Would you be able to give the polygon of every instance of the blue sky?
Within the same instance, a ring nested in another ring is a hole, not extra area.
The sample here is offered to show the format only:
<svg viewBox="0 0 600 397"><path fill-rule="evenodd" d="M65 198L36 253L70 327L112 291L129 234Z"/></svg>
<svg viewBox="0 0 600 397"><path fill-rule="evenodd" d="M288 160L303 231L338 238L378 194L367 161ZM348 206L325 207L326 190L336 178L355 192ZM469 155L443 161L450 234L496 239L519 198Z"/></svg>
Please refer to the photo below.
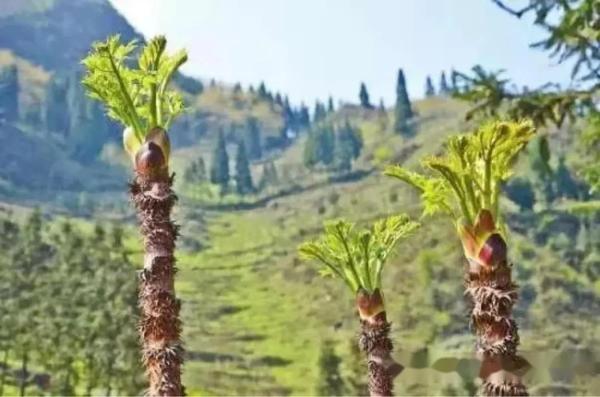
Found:
<svg viewBox="0 0 600 397"><path fill-rule="evenodd" d="M404 68L411 98L423 96L425 78L429 74L438 82L440 70L467 70L477 63L491 69L504 68L517 84L534 87L550 80L568 84L570 71L563 65L559 66L543 52L529 48L530 43L543 37L543 32L526 20L522 21L508 15L493 5L490 0L111 0L114 6L144 35L167 34L171 48L186 47L191 58L183 70L190 75L231 83L240 82L246 87L264 80L268 88L288 94L294 103L302 101L312 104L316 98L326 99L331 94L336 100L357 101L359 82L366 82L373 103L382 97L388 105L394 100L395 79L398 67Z"/></svg>

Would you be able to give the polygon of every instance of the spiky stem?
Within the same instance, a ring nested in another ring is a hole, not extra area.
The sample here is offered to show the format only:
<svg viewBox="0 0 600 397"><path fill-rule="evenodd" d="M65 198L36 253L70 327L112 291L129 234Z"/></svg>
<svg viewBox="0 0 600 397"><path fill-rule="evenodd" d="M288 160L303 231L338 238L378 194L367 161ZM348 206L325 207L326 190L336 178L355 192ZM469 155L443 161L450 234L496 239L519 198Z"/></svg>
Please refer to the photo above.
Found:
<svg viewBox="0 0 600 397"><path fill-rule="evenodd" d="M183 347L180 339L181 323L179 318L180 302L176 297L174 287L174 276L176 272L174 252L178 229L169 216L177 198L172 189L173 179L165 168L162 172L155 174L137 173L130 190L132 200L136 208L145 247L144 268L140 273L139 296L141 312L140 333L143 344L143 360L149 381L148 394L152 396L184 396L184 388L181 382L181 369L183 358Z"/></svg>
<svg viewBox="0 0 600 397"><path fill-rule="evenodd" d="M386 313L383 309L383 301L378 289L372 295L364 291L360 291L357 298L357 304L360 317L361 330L359 338L359 347L366 354L368 370L368 387L371 396L393 396L393 379L401 373L404 368L392 358L391 353L393 349L393 345L389 335L391 325L386 318Z"/></svg>
<svg viewBox="0 0 600 397"><path fill-rule="evenodd" d="M505 259L494 266L486 267L471 263L468 267L466 278L466 295L470 297L473 305L471 312L471 322L477 338L476 345L477 354L482 361L482 365L480 375L483 381L480 394L486 396L528 396L526 385L522 384L521 376L527 369L529 365L526 361L517 355L517 349L519 342L518 326L512 317L512 308L518 297L517 286L511 280L511 267Z"/></svg>

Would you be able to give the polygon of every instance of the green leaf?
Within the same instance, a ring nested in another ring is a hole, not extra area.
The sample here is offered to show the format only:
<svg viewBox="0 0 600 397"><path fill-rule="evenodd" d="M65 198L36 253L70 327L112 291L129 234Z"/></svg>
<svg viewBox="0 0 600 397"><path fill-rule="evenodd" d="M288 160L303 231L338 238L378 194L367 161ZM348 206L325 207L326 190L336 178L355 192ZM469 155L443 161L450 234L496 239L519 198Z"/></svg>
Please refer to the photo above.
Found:
<svg viewBox="0 0 600 397"><path fill-rule="evenodd" d="M298 248L301 258L320 262L324 267L320 274L329 275L342 279L355 294L361 288L371 293L381 286L381 276L383 268L387 259L399 240L407 236L418 227L418 223L411 221L405 214L391 217L378 221L370 229L357 229L353 223L342 220L326 222L324 233L317 240L303 244Z"/></svg>

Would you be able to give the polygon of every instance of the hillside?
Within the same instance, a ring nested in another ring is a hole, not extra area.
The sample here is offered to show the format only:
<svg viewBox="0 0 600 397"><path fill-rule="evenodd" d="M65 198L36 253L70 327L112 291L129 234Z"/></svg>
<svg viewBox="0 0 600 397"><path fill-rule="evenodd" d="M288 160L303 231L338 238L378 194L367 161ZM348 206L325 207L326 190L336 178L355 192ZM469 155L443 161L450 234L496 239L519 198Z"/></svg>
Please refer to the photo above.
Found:
<svg viewBox="0 0 600 397"><path fill-rule="evenodd" d="M176 290L181 299L186 360L183 376L189 395L312 395L326 372L318 365L325 341L332 341L347 394L358 394L352 385L364 375L363 359L353 351L358 326L351 294L339 283L319 276L319 267L298 259L297 245L318 235L325 220L343 217L363 225L385 216L406 211L417 220L422 212L416 192L381 173L384 166L397 163L416 169L422 156L439 153L448 134L469 130L474 126L463 119L469 105L441 95L412 102L416 114L411 137L393 132L394 109L375 109L347 103L326 111L319 122L304 108L290 105L285 94L274 93L258 82L253 88L178 76L174 85L183 92L189 110L170 131L173 146L171 163L178 199L174 215L182 230L178 241ZM125 191L131 170L120 141L120 127L108 122L100 107L84 97L77 67L92 41L120 32L124 38L141 38L107 0L5 0L0 3L0 218L21 221L36 207L41 207L48 225L44 239L66 218L90 235L96 222L124 227L127 258L139 268L143 260L135 217ZM503 205L509 228L510 255L521 294L514 313L521 328L521 352L534 367L524 378L532 395L600 395L600 336L595 325L600 311L600 272L598 215L569 211L570 200L590 198L587 186L578 179L576 166L584 154L577 142L581 125L568 125L563 128L539 131L549 139L552 155L546 169L540 170L538 143L532 144L518 161L516 183L507 185ZM472 395L478 384L479 361L474 360L472 336L466 318L461 250L452 223L442 217L421 218L422 229L400 246L386 268L385 292L397 360L406 368L395 384L397 395ZM361 138L362 148L346 170L318 164L307 167L307 142L322 126L351 126ZM248 162L255 190L242 195L233 180L223 189L208 181L218 135L224 136L230 174L236 174L236 154L241 145L256 143L259 153ZM93 376L82 372L78 363L69 363L75 380L65 382L76 394L110 395L99 385L83 390ZM7 362L14 381L6 384L5 394L17 394L18 361ZM32 363L31 368L51 378L57 363ZM31 387L29 393L47 394L49 389ZM121 275L133 275L133 269L123 267ZM96 295L101 288L83 292Z"/></svg>
<svg viewBox="0 0 600 397"><path fill-rule="evenodd" d="M0 7L0 120L3 124L2 131L3 150L12 156L0 158L4 188L0 192L0 198L6 201L26 200L77 211L83 194L95 198L85 201L98 206L119 206L119 201L111 200L127 182L128 174L127 162L123 160L120 147L121 128L107 119L100 105L86 97L80 84L81 72L80 61L88 52L92 43L118 33L124 41L135 39L143 43L144 38L114 9L108 0L27 0L1 2ZM251 92L220 84L212 84L205 89L201 81L179 74L174 78L174 85L184 93L188 107L187 114L172 127L173 142L176 147L184 147L210 141L220 131L226 131L229 140L234 141L244 134L248 118L256 119L260 126L265 144L276 142L283 125L283 112L282 103L275 104L270 93ZM23 150L23 141L35 140L44 150L37 152L34 160ZM29 169L36 172L16 174L14 170ZM36 178L44 180L42 187Z"/></svg>

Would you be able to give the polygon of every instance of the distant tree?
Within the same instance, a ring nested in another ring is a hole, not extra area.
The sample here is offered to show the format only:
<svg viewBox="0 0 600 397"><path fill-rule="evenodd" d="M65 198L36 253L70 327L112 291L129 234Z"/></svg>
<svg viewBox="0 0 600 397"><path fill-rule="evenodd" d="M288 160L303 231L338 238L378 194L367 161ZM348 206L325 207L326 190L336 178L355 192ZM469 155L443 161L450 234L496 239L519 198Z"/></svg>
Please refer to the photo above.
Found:
<svg viewBox="0 0 600 397"><path fill-rule="evenodd" d="M238 81L233 87L233 92L236 94L238 94L242 92L242 87L240 83Z"/></svg>
<svg viewBox="0 0 600 397"><path fill-rule="evenodd" d="M311 129L307 138L304 149L304 163L308 168L312 168L318 164L322 164L328 166L332 164L334 159L334 154L335 138L333 128L330 124L326 124L317 126Z"/></svg>
<svg viewBox="0 0 600 397"><path fill-rule="evenodd" d="M396 89L395 123L394 128L395 132L405 135L411 135L410 120L413 116L413 112L406 88L406 83L404 74L402 69L399 69L398 74Z"/></svg>
<svg viewBox="0 0 600 397"><path fill-rule="evenodd" d="M222 192L226 191L230 179L229 168L229 159L226 148L226 145L223 132L221 130L218 135L216 144L213 152L212 165L210 173L210 179L211 183L219 185Z"/></svg>
<svg viewBox="0 0 600 397"><path fill-rule="evenodd" d="M261 82L258 87L257 93L260 98L265 99L267 98L268 94L266 87L264 82Z"/></svg>
<svg viewBox="0 0 600 397"><path fill-rule="evenodd" d="M277 105L282 106L283 106L283 100L281 94L278 92L277 92L274 98L274 101Z"/></svg>
<svg viewBox="0 0 600 397"><path fill-rule="evenodd" d="M327 112L329 113L333 113L335 110L333 98L330 96L329 95L328 101Z"/></svg>
<svg viewBox="0 0 600 397"><path fill-rule="evenodd" d="M246 147L245 149L249 159L254 160L262 158L262 143L261 132L259 122L257 118L253 117L248 117L246 120L246 129L243 137L244 143Z"/></svg>
<svg viewBox="0 0 600 397"><path fill-rule="evenodd" d="M17 67L13 64L6 67L0 70L0 120L14 121L19 118L19 104L18 100L19 88L19 80L18 75L19 75Z"/></svg>
<svg viewBox="0 0 600 397"><path fill-rule="evenodd" d="M302 103L299 110L297 118L298 122L298 125L300 129L306 129L310 127L310 117L308 107L303 103Z"/></svg>
<svg viewBox="0 0 600 397"><path fill-rule="evenodd" d="M426 97L430 97L435 96L435 89L434 87L430 76L427 76L426 80L425 91L425 95Z"/></svg>
<svg viewBox="0 0 600 397"><path fill-rule="evenodd" d="M458 93L459 89L458 82L458 73L453 69L451 69L451 89L453 94L454 94Z"/></svg>
<svg viewBox="0 0 600 397"><path fill-rule="evenodd" d="M253 85L249 85L249 86L248 90L250 94L254 94L255 93L255 89Z"/></svg>
<svg viewBox="0 0 600 397"><path fill-rule="evenodd" d="M340 357L336 355L333 342L328 340L322 342L318 365L319 369L319 376L316 387L315 394L319 396L340 396L345 395L345 387L343 379L340 373L340 367L341 361Z"/></svg>
<svg viewBox="0 0 600 397"><path fill-rule="evenodd" d="M253 192L254 190L251 173L250 171L248 158L246 154L245 144L240 143L237 150L235 167L236 171L235 178L236 185L236 189L239 194L244 195Z"/></svg>
<svg viewBox="0 0 600 397"><path fill-rule="evenodd" d="M215 88L216 86L216 80L213 78L211 78L209 84L211 88Z"/></svg>
<svg viewBox="0 0 600 397"><path fill-rule="evenodd" d="M446 75L444 71L441 72L439 91L440 95L447 95L451 93L452 91L448 84L446 77Z"/></svg>
<svg viewBox="0 0 600 397"><path fill-rule="evenodd" d="M322 120L326 118L327 113L324 104L318 100L316 100L315 105L313 117L313 122L317 123Z"/></svg>
<svg viewBox="0 0 600 397"><path fill-rule="evenodd" d="M370 102L369 95L366 86L364 82L361 82L360 86L359 95L360 104L363 108L368 109L372 109L373 107Z"/></svg>

